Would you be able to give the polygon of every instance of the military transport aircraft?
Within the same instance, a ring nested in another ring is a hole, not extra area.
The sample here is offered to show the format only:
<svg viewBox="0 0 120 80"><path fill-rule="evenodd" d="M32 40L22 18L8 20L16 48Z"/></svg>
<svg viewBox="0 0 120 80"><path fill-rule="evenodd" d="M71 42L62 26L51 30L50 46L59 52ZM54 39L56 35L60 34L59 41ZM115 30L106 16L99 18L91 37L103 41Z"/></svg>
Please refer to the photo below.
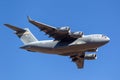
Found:
<svg viewBox="0 0 120 80"><path fill-rule="evenodd" d="M71 32L70 28L68 27L62 27L58 28L41 23L33 20L29 17L28 16L28 21L37 27L42 31L46 33L50 37L54 38L54 40L48 40L38 41L30 31L28 28L24 28L24 29L13 26L9 24L3 24L6 26L15 31L16 34L21 40L24 44L25 45L21 47L19 47L28 51L35 52L41 52L51 54L55 54L65 56L70 56L70 57L74 63L75 62L78 68L80 69L84 67L84 60L93 60L97 58L96 54L84 54L87 52L96 52L98 48L104 45L110 41L109 37L106 36L102 34L98 34L84 35L83 32Z"/></svg>

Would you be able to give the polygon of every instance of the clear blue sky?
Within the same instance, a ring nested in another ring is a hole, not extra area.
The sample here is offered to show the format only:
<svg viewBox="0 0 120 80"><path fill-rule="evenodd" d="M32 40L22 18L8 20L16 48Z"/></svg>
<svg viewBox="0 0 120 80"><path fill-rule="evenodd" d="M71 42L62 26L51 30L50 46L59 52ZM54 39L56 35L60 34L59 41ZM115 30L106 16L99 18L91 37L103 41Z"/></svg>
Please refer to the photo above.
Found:
<svg viewBox="0 0 120 80"><path fill-rule="evenodd" d="M66 0L1 0L0 3L0 38L1 36L0 45L1 45L0 50L0 80L119 80L120 78L120 42L120 35L119 37L120 31L120 0ZM28 52L18 48L23 45L21 41L13 34L13 31L3 26L4 23L9 23L23 28L24 27L29 27L30 29L39 40L49 39L46 35L45 37L43 32L39 32L39 30L28 22L26 17L29 15L35 20L51 25L56 27L65 26L70 26L73 31L82 31L86 34L102 33L110 37L111 39L110 43L100 48L98 52L97 51L98 58L97 60L91 61L85 61L85 65L84 69L80 70L77 69L75 64L71 62L71 60L67 57L60 56L54 55L47 55L42 53L38 53Z"/></svg>

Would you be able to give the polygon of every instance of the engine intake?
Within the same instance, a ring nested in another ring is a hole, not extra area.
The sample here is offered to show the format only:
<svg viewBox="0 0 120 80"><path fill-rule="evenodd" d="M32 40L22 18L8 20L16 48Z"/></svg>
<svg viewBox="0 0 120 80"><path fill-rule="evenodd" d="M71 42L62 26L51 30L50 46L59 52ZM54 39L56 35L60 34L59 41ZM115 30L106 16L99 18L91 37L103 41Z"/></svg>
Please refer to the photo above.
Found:
<svg viewBox="0 0 120 80"><path fill-rule="evenodd" d="M70 32L69 34L70 36L75 38L79 38L83 36L83 32Z"/></svg>
<svg viewBox="0 0 120 80"><path fill-rule="evenodd" d="M88 60L92 60L97 59L97 58L96 54L85 54L84 59Z"/></svg>
<svg viewBox="0 0 120 80"><path fill-rule="evenodd" d="M57 30L64 31L69 31L70 29L70 27L61 27L56 29L59 29Z"/></svg>

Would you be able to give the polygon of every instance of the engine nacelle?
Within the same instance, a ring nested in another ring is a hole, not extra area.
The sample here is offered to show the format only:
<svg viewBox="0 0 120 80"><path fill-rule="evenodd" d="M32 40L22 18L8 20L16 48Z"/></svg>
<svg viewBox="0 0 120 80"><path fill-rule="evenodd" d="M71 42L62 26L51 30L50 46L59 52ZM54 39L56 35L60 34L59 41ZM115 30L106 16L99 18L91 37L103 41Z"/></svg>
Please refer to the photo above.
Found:
<svg viewBox="0 0 120 80"><path fill-rule="evenodd" d="M88 60L92 60L97 59L97 58L96 54L85 54L84 59Z"/></svg>
<svg viewBox="0 0 120 80"><path fill-rule="evenodd" d="M70 27L61 27L56 29L59 29L57 30L64 31L69 31L70 29Z"/></svg>
<svg viewBox="0 0 120 80"><path fill-rule="evenodd" d="M79 38L83 36L83 32L70 32L69 34L70 36L75 38Z"/></svg>
<svg viewBox="0 0 120 80"><path fill-rule="evenodd" d="M97 52L99 50L96 48L94 49L87 50L87 52Z"/></svg>

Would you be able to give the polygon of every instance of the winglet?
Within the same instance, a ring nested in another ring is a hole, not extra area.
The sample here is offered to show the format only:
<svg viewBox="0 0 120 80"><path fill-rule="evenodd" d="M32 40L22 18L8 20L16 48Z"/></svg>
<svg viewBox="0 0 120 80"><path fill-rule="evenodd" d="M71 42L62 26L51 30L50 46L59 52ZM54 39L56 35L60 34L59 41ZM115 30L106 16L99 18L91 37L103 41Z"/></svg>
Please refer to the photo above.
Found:
<svg viewBox="0 0 120 80"><path fill-rule="evenodd" d="M9 24L4 24L4 25L13 30L17 32L25 32L26 30L19 28L15 26L13 26Z"/></svg>
<svg viewBox="0 0 120 80"><path fill-rule="evenodd" d="M27 17L29 22L32 21L32 20L28 15Z"/></svg>

